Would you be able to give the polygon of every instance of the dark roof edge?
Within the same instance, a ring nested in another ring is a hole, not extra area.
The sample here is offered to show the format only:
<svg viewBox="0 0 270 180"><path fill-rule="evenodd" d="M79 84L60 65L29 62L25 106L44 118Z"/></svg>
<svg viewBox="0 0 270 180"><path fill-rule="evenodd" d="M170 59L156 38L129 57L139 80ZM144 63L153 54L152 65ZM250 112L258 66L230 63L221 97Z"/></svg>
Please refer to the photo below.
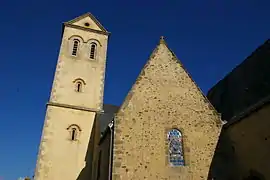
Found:
<svg viewBox="0 0 270 180"><path fill-rule="evenodd" d="M232 73L244 63L249 59L255 55L259 49L265 46L265 45L270 43L270 39L265 40L267 41L263 41L265 42L257 46L257 48L248 56L240 63L235 67L221 79L217 82L216 81L215 85L210 88L207 92L207 96L209 96L209 92L210 94L212 90L213 91L216 87L217 86L225 79L229 77L231 74Z"/></svg>
<svg viewBox="0 0 270 180"><path fill-rule="evenodd" d="M251 106L244 111L242 112L238 115L231 118L224 126L226 128L227 128L232 125L239 122L243 119L248 116L253 112L261 108L265 105L270 102L270 95L268 96L257 103Z"/></svg>
<svg viewBox="0 0 270 180"><path fill-rule="evenodd" d="M112 104L105 104L104 102L103 106L103 110L105 113L109 113L107 112L114 114L115 115L118 111L120 107L120 106ZM112 109L108 110L108 107L112 108L116 108L118 110L114 111L109 111Z"/></svg>
<svg viewBox="0 0 270 180"><path fill-rule="evenodd" d="M104 140L106 136L109 132L112 132L113 124L113 119L108 125L104 131L99 141L98 145L100 145Z"/></svg>

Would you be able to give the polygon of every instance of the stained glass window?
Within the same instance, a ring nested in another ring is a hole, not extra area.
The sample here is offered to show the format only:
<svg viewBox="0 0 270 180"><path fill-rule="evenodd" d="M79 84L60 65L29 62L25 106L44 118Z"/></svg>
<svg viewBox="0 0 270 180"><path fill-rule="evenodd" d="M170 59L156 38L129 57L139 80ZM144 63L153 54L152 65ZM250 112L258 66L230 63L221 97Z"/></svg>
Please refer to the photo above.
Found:
<svg viewBox="0 0 270 180"><path fill-rule="evenodd" d="M184 162L183 149L182 135L180 131L176 129L173 129L169 131L167 135L168 141L169 157L169 162L171 166L184 166Z"/></svg>

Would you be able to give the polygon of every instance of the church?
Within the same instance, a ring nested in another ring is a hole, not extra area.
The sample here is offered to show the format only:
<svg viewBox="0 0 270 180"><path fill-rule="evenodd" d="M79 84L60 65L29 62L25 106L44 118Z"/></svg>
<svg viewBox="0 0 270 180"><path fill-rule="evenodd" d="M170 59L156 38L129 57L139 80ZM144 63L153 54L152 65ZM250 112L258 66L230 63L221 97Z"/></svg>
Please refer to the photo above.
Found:
<svg viewBox="0 0 270 180"><path fill-rule="evenodd" d="M103 104L108 41L110 34L91 13L87 13L63 24L62 39L50 96L46 109L46 114L40 144L35 173L35 180L170 180L206 180L222 126L222 122L219 114L204 95L182 64L166 43L164 37L160 38L155 48L120 107Z"/></svg>

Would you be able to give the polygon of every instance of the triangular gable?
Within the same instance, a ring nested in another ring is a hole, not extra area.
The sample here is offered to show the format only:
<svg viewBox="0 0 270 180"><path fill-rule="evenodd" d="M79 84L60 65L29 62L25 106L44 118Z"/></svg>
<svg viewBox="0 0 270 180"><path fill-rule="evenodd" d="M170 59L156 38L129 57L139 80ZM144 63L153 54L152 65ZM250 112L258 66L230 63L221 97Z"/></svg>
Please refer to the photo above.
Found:
<svg viewBox="0 0 270 180"><path fill-rule="evenodd" d="M214 107L196 83L186 69L182 63L177 57L175 53L169 48L163 36L161 36L160 39L158 46L155 48L150 56L150 57L141 71L138 77L132 87L119 109L119 112L124 109L133 93L132 89L136 86L142 78L142 75L143 77L145 73L145 69L149 66L151 59L155 57L157 51L160 46L165 46L169 53L171 53L175 62L180 65L181 68L191 81L191 82L197 89L200 93L204 100L204 101L209 107L213 112L215 114L218 116L220 116L220 112L219 114ZM218 123L222 123L221 119Z"/></svg>
<svg viewBox="0 0 270 180"><path fill-rule="evenodd" d="M172 51L167 46L163 38L161 38L160 42L150 57L120 108L114 119L114 152L113 171L115 176L120 180L125 180L135 176L137 180L146 179L154 179L154 176L158 175L156 179L170 179L172 176L175 179L207 179L210 165L219 136L222 125L221 120L219 115L190 76ZM170 156L168 133L173 130L180 132L182 153L178 162L184 163L180 166L172 167L172 165L175 161L174 156ZM123 171L123 166L127 169Z"/></svg>
<svg viewBox="0 0 270 180"><path fill-rule="evenodd" d="M67 26L67 24L70 25L76 26L87 29L91 29L96 31L100 31L105 33L109 33L108 32L94 16L89 12L87 13L82 15L76 18L65 23Z"/></svg>

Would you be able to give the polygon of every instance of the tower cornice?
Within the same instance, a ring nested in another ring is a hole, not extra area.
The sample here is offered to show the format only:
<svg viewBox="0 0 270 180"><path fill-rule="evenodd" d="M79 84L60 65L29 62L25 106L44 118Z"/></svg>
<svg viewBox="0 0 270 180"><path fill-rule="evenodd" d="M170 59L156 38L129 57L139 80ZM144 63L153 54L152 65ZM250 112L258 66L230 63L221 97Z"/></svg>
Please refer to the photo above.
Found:
<svg viewBox="0 0 270 180"><path fill-rule="evenodd" d="M96 109L92 108L88 108L79 106L71 105L60 103L53 102L49 102L48 101L47 106L52 106L66 108L77 110L92 112L103 113L103 110Z"/></svg>
<svg viewBox="0 0 270 180"><path fill-rule="evenodd" d="M92 32L100 34L107 35L109 36L111 33L106 31L101 31L93 29L87 28L80 26L68 23L64 22L66 23L63 23L63 27L69 27L79 29L85 31Z"/></svg>

